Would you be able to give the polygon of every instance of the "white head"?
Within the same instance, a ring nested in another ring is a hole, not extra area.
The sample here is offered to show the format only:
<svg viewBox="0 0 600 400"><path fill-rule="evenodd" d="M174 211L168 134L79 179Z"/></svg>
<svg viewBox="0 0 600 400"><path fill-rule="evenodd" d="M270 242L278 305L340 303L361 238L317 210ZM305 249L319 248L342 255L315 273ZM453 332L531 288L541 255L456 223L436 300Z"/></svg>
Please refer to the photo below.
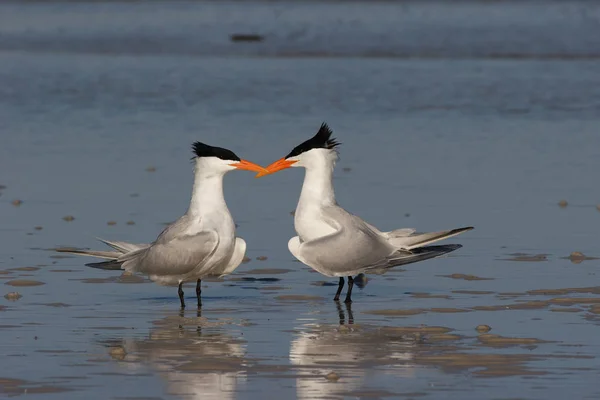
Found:
<svg viewBox="0 0 600 400"><path fill-rule="evenodd" d="M237 169L254 171L255 172L265 172L264 168L249 161L241 159L234 153L230 150L218 147L210 146L200 142L195 142L192 146L194 155L193 159L196 164L196 172L201 172L205 175L223 175L228 172Z"/></svg>
<svg viewBox="0 0 600 400"><path fill-rule="evenodd" d="M335 140L335 138L331 138L332 132L326 123L323 123L315 136L297 146L285 157L276 161L267 167L264 171L259 173L256 177L260 177L269 174L291 167L303 167L308 169L328 166L333 168L338 158L337 147L340 143Z"/></svg>

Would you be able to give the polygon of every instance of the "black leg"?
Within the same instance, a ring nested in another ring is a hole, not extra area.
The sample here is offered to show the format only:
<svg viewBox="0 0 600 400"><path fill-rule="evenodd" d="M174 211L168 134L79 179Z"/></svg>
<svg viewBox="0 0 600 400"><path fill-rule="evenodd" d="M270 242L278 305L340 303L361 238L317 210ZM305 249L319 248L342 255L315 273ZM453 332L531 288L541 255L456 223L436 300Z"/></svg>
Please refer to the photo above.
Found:
<svg viewBox="0 0 600 400"><path fill-rule="evenodd" d="M184 297L184 293L182 287L183 282L180 282L179 285L178 289L178 293L181 304L181 308L184 309L185 307Z"/></svg>
<svg viewBox="0 0 600 400"><path fill-rule="evenodd" d="M202 305L201 296L201 279L199 279L198 278L196 288L197 302L199 309Z"/></svg>
<svg viewBox="0 0 600 400"><path fill-rule="evenodd" d="M352 302L351 297L352 290L354 282L354 280L352 276L348 276L348 288L346 297L344 301L346 303L350 303Z"/></svg>
<svg viewBox="0 0 600 400"><path fill-rule="evenodd" d="M334 301L339 301L339 298L344 285L344 279L345 278L341 277L339 279L339 284L338 289L334 298Z"/></svg>

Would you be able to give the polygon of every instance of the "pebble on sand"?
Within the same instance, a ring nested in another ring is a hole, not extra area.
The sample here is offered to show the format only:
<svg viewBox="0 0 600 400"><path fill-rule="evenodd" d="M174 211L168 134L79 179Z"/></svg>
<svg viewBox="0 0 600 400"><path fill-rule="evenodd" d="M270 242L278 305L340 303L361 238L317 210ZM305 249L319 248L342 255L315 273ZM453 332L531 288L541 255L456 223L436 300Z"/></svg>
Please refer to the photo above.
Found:
<svg viewBox="0 0 600 400"><path fill-rule="evenodd" d="M331 286L338 286L338 284L336 283L325 281L314 281L316 282L312 282L311 285L320 287Z"/></svg>
<svg viewBox="0 0 600 400"><path fill-rule="evenodd" d="M29 280L12 280L7 282L4 284L16 287L21 287L38 286L43 285L46 283L37 281Z"/></svg>
<svg viewBox="0 0 600 400"><path fill-rule="evenodd" d="M122 360L124 359L127 353L126 352L124 348L120 346L110 347L109 352L110 356L115 359Z"/></svg>
<svg viewBox="0 0 600 400"><path fill-rule="evenodd" d="M265 39L262 35L256 34L243 34L237 33L239 34L234 34L230 35L230 40L233 42L261 42Z"/></svg>
<svg viewBox="0 0 600 400"><path fill-rule="evenodd" d="M34 229L39 231L40 230L44 229L43 228L42 226L35 226Z"/></svg>
<svg viewBox="0 0 600 400"><path fill-rule="evenodd" d="M108 220L107 225L112 226L116 225L118 223L115 221L109 221Z"/></svg>
<svg viewBox="0 0 600 400"><path fill-rule="evenodd" d="M127 221L126 224L129 225L135 225L135 222L131 220L129 221Z"/></svg>
<svg viewBox="0 0 600 400"><path fill-rule="evenodd" d="M329 373L324 377L329 381L335 382L339 380L340 378L338 374L332 371L332 372Z"/></svg>
<svg viewBox="0 0 600 400"><path fill-rule="evenodd" d="M76 218L72 217L74 216L68 215L61 218L65 221L70 222L74 220Z"/></svg>
<svg viewBox="0 0 600 400"><path fill-rule="evenodd" d="M268 257L266 256L260 256L256 258L256 259L260 261L264 261L268 259Z"/></svg>
<svg viewBox="0 0 600 400"><path fill-rule="evenodd" d="M18 199L16 199L12 201L11 204L18 207L19 206L22 204L22 200Z"/></svg>
<svg viewBox="0 0 600 400"><path fill-rule="evenodd" d="M20 293L16 292L9 292L4 296L7 300L11 301L15 301L19 300L22 296Z"/></svg>
<svg viewBox="0 0 600 400"><path fill-rule="evenodd" d="M595 260L599 258L597 257L589 257L582 253L577 251L571 253L568 257L561 257L564 259L569 259L572 263L577 264L579 264L587 260Z"/></svg>
<svg viewBox="0 0 600 400"><path fill-rule="evenodd" d="M568 203L566 200L560 200L558 203L559 207L563 208L567 207Z"/></svg>
<svg viewBox="0 0 600 400"><path fill-rule="evenodd" d="M491 331L492 328L488 325L478 325L476 328L477 331L481 333L485 333Z"/></svg>

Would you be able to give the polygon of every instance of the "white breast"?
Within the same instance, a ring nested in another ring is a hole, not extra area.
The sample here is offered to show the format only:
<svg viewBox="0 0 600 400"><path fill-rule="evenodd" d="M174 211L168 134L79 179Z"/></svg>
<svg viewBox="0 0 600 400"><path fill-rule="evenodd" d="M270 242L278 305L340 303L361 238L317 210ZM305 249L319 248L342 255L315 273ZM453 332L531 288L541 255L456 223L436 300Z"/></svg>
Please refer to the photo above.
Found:
<svg viewBox="0 0 600 400"><path fill-rule="evenodd" d="M210 269L223 267L230 259L235 246L235 225L230 213L221 211L221 212L208 213L202 216L202 230L212 230L216 231L219 237L219 242L215 251L211 257L202 269L208 268Z"/></svg>
<svg viewBox="0 0 600 400"><path fill-rule="evenodd" d="M335 232L335 230L332 226L325 222L322 213L322 208L315 205L316 206L299 206L296 211L295 218L295 229L302 242L311 241Z"/></svg>

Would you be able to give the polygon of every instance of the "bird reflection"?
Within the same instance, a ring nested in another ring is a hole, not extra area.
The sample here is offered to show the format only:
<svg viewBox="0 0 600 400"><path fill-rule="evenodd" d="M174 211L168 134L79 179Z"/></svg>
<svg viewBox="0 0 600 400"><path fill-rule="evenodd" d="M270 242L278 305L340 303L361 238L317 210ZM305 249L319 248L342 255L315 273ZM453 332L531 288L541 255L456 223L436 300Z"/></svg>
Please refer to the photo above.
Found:
<svg viewBox="0 0 600 400"><path fill-rule="evenodd" d="M245 364L246 345L243 341L234 339L202 317L199 309L195 318L186 318L182 312L177 316L167 317L154 322L155 328L151 330L148 338L125 338L112 342L110 353L113 358L122 362L123 367L136 369L148 366L157 371L159 375L167 381L167 393L189 399L234 399L239 385L246 381Z"/></svg>
<svg viewBox="0 0 600 400"><path fill-rule="evenodd" d="M375 367L384 366L389 373L399 377L410 377L414 376L413 359L419 343L415 338L408 338L397 335L386 333L377 326L369 326L355 325L351 304L345 304L345 311L340 303L335 302L339 318L339 325L313 323L306 323L299 327L300 332L297 338L292 341L290 349L290 361L298 369L298 377L296 381L297 399L309 399L335 397L343 393L350 395L351 392L362 388ZM339 380L325 378L332 372L339 376Z"/></svg>
<svg viewBox="0 0 600 400"><path fill-rule="evenodd" d="M339 301L339 300L335 302L336 304L337 309L339 317L339 324L341 325L345 325L345 314L340 302ZM354 319L351 306L352 303L344 303L346 310L348 314L348 324L354 324Z"/></svg>

